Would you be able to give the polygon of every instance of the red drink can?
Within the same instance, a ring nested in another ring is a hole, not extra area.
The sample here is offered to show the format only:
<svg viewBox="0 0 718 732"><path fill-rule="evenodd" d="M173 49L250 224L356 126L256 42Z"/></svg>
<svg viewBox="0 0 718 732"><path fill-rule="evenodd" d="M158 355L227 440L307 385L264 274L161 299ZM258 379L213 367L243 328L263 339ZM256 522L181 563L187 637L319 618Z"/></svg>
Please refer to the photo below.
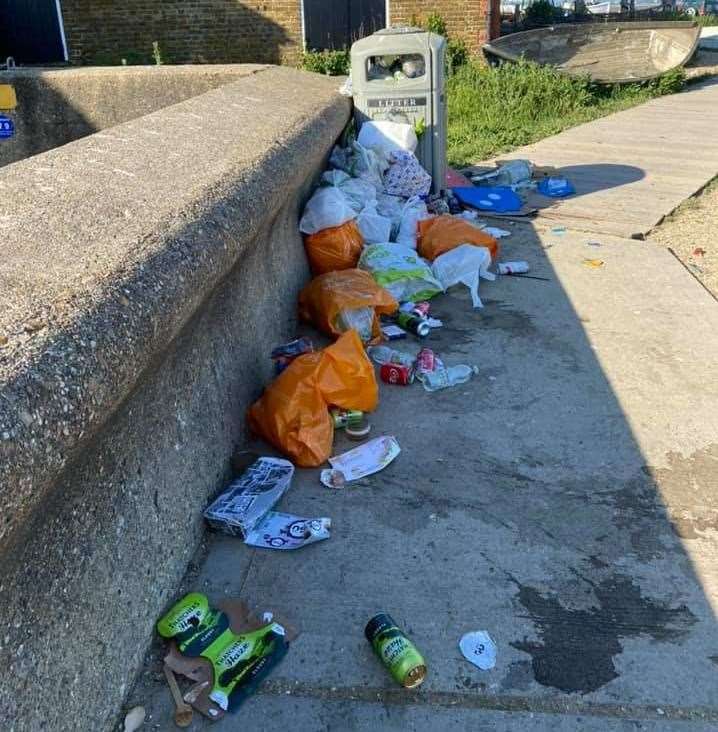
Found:
<svg viewBox="0 0 718 732"><path fill-rule="evenodd" d="M380 371L380 377L386 384L407 385L413 382L413 369L405 365L388 363L381 366Z"/></svg>
<svg viewBox="0 0 718 732"><path fill-rule="evenodd" d="M416 314L418 317L425 318L429 317L430 307L430 303L426 301L415 303L412 313Z"/></svg>
<svg viewBox="0 0 718 732"><path fill-rule="evenodd" d="M433 372L436 368L436 356L432 349L426 348L422 348L417 355L416 362L416 370L419 372Z"/></svg>

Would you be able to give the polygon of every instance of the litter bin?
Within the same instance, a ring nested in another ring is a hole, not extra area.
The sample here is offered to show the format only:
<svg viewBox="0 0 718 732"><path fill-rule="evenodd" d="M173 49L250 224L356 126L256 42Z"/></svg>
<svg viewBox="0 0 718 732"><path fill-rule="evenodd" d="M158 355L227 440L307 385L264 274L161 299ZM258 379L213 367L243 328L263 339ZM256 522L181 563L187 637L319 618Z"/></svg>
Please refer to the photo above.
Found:
<svg viewBox="0 0 718 732"><path fill-rule="evenodd" d="M445 89L445 61L446 41L442 36L411 27L393 27L384 29L354 43L351 49L351 70L357 129L366 120L388 120L413 124L418 132L423 129L416 153L423 166L432 176L432 192L437 193L446 187L446 145L447 115Z"/></svg>

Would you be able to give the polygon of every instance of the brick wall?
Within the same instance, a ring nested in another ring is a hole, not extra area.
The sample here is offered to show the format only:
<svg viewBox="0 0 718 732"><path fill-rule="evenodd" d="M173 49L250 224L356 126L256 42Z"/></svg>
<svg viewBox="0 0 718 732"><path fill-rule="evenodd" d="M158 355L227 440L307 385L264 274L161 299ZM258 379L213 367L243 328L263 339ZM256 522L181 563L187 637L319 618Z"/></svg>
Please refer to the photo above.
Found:
<svg viewBox="0 0 718 732"><path fill-rule="evenodd" d="M463 37L472 53L478 53L482 44L490 38L497 38L500 21L498 0L390 0L390 21L392 25L409 24L414 16L423 22L431 12L440 14L446 23L448 36L453 37ZM493 2L492 34L488 32L487 14L489 2Z"/></svg>
<svg viewBox="0 0 718 732"><path fill-rule="evenodd" d="M218 63L227 62L296 63L301 47L301 29L300 0L61 0L70 59L73 63L118 64L123 57L130 63L152 62L152 43L157 40L165 63Z"/></svg>

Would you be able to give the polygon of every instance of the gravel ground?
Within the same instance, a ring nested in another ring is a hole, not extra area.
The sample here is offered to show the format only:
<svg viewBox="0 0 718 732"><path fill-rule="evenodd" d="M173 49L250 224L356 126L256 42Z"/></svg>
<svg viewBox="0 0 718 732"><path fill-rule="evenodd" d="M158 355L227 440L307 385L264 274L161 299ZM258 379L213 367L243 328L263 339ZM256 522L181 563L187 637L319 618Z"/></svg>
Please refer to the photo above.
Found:
<svg viewBox="0 0 718 732"><path fill-rule="evenodd" d="M671 248L684 264L714 295L718 298L718 242L715 237L718 226L718 178L715 178L703 191L684 203L649 234L648 239L660 245Z"/></svg>

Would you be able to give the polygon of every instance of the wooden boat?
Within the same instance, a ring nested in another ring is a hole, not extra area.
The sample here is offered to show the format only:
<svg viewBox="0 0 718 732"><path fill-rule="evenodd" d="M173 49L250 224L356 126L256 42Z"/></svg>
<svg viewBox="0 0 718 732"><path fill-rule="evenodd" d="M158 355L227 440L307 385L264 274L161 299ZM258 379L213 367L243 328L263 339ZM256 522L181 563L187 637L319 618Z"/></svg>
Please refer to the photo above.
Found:
<svg viewBox="0 0 718 732"><path fill-rule="evenodd" d="M571 76L588 76L597 83L624 84L650 80L674 68L682 66L692 57L698 45L700 29L693 21L633 22L564 24L525 31L501 37L482 47L489 61L517 61L522 58L536 63L553 65L560 71Z"/></svg>

